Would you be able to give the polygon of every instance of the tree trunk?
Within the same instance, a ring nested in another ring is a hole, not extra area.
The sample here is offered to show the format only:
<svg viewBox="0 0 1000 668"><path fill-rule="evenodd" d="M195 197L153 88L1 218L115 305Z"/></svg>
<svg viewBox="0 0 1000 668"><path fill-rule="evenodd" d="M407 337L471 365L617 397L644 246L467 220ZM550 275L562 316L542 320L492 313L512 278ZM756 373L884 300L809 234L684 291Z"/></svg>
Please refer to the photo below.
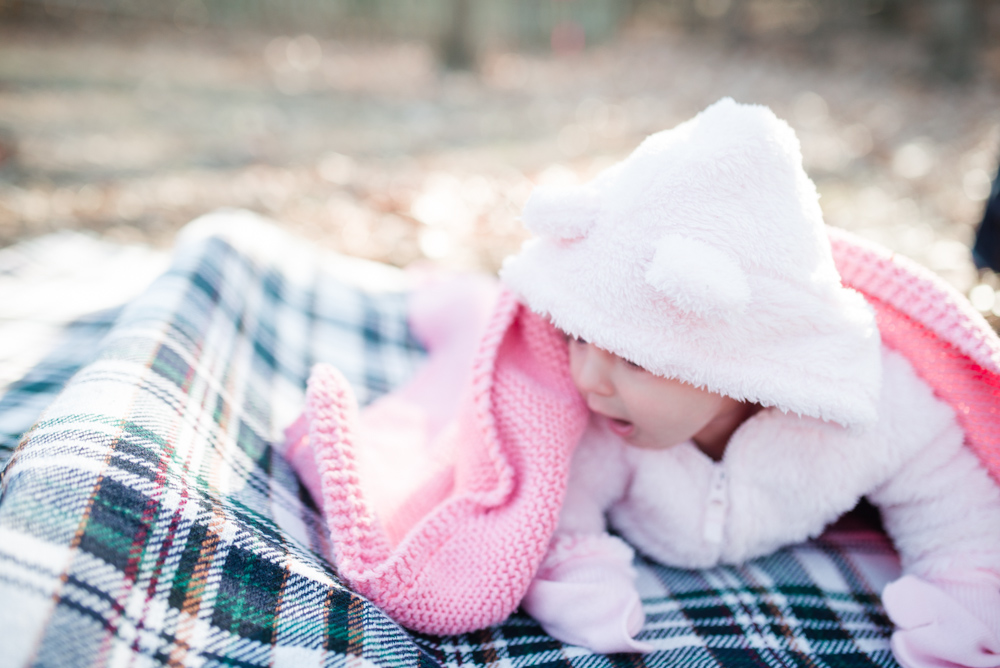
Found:
<svg viewBox="0 0 1000 668"><path fill-rule="evenodd" d="M473 45L472 26L471 0L451 0L451 19L441 44L442 61L446 68L454 70L471 70L475 64L475 50Z"/></svg>
<svg viewBox="0 0 1000 668"><path fill-rule="evenodd" d="M972 0L925 0L929 22L929 46L933 60L932 67L936 75L952 80L966 80L973 74L976 45L978 41L975 12Z"/></svg>

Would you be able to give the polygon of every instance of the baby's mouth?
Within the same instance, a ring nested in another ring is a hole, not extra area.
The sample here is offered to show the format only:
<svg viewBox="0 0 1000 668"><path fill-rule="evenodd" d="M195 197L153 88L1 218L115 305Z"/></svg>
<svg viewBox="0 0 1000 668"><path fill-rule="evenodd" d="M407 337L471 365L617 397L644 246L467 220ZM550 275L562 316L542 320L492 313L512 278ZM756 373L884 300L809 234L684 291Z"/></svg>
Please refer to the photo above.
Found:
<svg viewBox="0 0 1000 668"><path fill-rule="evenodd" d="M606 420L611 431L623 438L626 438L632 434L635 428L633 423L613 417L607 417Z"/></svg>

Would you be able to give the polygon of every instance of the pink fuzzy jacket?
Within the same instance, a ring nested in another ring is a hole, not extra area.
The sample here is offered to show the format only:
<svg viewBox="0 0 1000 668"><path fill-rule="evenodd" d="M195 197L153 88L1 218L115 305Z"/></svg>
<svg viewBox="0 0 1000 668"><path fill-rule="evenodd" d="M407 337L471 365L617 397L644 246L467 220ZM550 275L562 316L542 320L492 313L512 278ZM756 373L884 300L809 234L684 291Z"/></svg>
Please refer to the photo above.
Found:
<svg viewBox="0 0 1000 668"><path fill-rule="evenodd" d="M556 637L601 651L648 650L632 639L642 624L641 606L631 582L631 548L605 533L605 515L631 543L666 564L695 567L743 560L812 536L865 495L879 507L909 574L886 589L884 601L897 626L893 649L904 666L924 666L943 656L960 665L974 665L965 649L941 648L941 639L979 631L987 653L999 658L1000 612L1000 363L1000 345L962 299L919 268L832 231L836 261L846 283L862 291L875 306L885 348L878 425L862 432L768 408L750 419L734 435L722 462L712 463L691 444L656 453L634 451L592 424L568 377L565 345L560 334L504 291L490 314L493 293L488 284L463 282L417 293L411 325L432 352L428 364L408 386L368 407L359 422L350 392L334 369L318 367L310 384L307 412L288 432L288 454L325 510L341 575L407 627L434 633L459 633L500 621L521 602ZM459 406L457 417L441 406Z"/></svg>

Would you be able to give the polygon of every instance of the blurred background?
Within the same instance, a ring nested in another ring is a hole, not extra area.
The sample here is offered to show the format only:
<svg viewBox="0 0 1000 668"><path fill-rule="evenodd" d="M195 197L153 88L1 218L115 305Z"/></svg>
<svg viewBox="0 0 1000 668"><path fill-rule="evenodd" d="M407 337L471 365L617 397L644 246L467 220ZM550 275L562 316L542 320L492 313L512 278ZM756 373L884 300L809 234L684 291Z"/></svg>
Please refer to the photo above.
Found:
<svg viewBox="0 0 1000 668"><path fill-rule="evenodd" d="M100 241L168 249L177 230L195 216L219 207L249 207L328 248L402 266L426 258L449 266L492 271L525 238L516 217L534 183L585 179L626 154L647 134L681 122L722 96L769 105L796 128L828 222L857 231L931 267L964 293L996 324L1000 306L995 275L975 270L968 253L1000 155L1000 0L0 0L0 248L64 230L82 231Z"/></svg>

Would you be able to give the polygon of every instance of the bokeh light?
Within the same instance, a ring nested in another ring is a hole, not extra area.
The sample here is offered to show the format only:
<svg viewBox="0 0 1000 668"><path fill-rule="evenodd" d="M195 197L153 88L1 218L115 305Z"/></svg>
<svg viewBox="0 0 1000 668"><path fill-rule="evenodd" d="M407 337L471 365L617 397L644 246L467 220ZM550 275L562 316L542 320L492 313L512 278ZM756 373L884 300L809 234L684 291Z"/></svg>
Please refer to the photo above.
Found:
<svg viewBox="0 0 1000 668"><path fill-rule="evenodd" d="M649 133L674 125L724 95L769 105L795 128L828 223L857 231L927 265L976 299L978 310L991 315L995 278L974 271L967 250L997 169L1000 143L1000 8L981 2L969 19L982 39L954 49L933 21L933 3L845 0L432 0L420 3L391 0L302 2L195 0L155 3L138 0L25 0L0 5L0 247L65 229L87 230L112 240L168 248L182 224L219 206L252 208L325 247L399 265L427 259L449 266L492 271L526 239L517 217L534 184L586 180L625 155Z"/></svg>

